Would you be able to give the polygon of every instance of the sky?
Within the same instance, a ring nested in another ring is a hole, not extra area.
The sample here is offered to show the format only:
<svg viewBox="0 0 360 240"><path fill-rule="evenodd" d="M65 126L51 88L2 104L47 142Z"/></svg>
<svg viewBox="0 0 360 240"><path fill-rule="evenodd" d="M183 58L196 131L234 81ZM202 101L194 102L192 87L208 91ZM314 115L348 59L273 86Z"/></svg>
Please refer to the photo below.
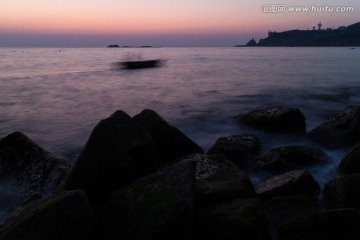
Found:
<svg viewBox="0 0 360 240"><path fill-rule="evenodd" d="M118 44L122 46L139 46L143 45L179 47L186 46L231 46L239 44L244 44L252 38L258 40L267 36L268 30L277 31L282 31L294 29L310 29L321 21L324 28L346 26L360 21L360 0L304 0L300 1L290 0L149 0L0 0L0 47L103 47L110 44ZM291 12L289 7L318 7L312 12ZM354 7L351 12L335 12L337 7ZM334 8L334 12L329 11L330 6Z"/></svg>

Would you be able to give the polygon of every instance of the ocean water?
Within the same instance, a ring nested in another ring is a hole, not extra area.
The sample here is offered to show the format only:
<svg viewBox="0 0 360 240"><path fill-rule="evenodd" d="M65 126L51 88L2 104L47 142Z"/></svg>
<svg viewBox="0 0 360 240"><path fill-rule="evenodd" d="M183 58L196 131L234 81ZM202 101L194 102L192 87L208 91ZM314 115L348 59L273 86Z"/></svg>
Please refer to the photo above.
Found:
<svg viewBox="0 0 360 240"><path fill-rule="evenodd" d="M147 108L155 110L170 123L177 127L206 150L221 136L250 133L257 135L261 140L263 153L274 147L296 144L310 144L303 138L264 133L239 124L234 120L234 116L256 108L279 105L299 108L306 116L308 131L349 105L360 105L360 49L342 48L118 48L85 49L69 48L64 49L48 48L0 48L0 139L15 131L22 131L50 152L75 162L95 125L101 120L109 116L117 110L122 110L132 116ZM115 63L132 56L140 56L144 59L165 59L165 64L159 68L135 70L124 70L117 68ZM324 149L332 158L332 162L325 167L309 169L318 181L322 184L336 174L336 166L348 149L333 151ZM253 177L253 181L258 181L258 177Z"/></svg>

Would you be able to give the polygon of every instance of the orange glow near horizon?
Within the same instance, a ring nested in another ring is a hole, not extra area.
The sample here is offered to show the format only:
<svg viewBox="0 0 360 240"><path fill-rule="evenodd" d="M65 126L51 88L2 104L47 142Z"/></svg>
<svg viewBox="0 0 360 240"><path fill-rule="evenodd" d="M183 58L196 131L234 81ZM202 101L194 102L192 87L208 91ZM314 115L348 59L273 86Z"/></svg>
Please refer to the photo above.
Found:
<svg viewBox="0 0 360 240"><path fill-rule="evenodd" d="M146 34L153 33L157 34L164 33L180 33L185 32L189 33L232 32L237 32L241 30L247 31L254 27L247 23L252 14L238 14L238 10L220 9L206 7L199 9L191 8L187 9L182 5L170 7L170 5L142 8L134 4L128 6L124 5L119 8L107 8L92 6L88 6L81 11L76 7L68 7L68 5L40 6L30 8L29 4L25 4L17 7L15 12L14 7L8 6L0 16L0 29L15 32L65 33L73 33L86 34L90 33L107 34Z"/></svg>

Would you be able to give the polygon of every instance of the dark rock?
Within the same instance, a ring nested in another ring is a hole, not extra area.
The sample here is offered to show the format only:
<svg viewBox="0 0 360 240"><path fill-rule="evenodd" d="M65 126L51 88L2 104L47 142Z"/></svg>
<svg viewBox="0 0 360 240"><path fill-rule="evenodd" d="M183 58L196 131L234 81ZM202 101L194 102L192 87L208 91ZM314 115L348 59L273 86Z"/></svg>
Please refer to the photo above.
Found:
<svg viewBox="0 0 360 240"><path fill-rule="evenodd" d="M328 200L338 208L356 208L360 209L360 174L355 174L353 175L339 176L326 183L324 187L324 195L326 198Z"/></svg>
<svg viewBox="0 0 360 240"><path fill-rule="evenodd" d="M146 109L139 114L133 117L133 121L134 120L148 132L153 139L155 143L158 157L160 164L161 164L180 157L195 153L203 154L204 152L199 146L185 135L179 130L175 127L171 125L167 122L153 110Z"/></svg>
<svg viewBox="0 0 360 240"><path fill-rule="evenodd" d="M224 158L222 155L196 155L191 158L197 161L195 189L195 193L197 205L202 207L209 204L219 203L235 199L240 197L247 198L255 196L255 192L251 182L247 175L243 172L233 163Z"/></svg>
<svg viewBox="0 0 360 240"><path fill-rule="evenodd" d="M157 166L156 154L154 144L152 138L124 112L117 111L108 118L101 121L94 129L83 151L71 171L63 187L68 190L83 189L89 198L90 202L102 202L107 200L111 193L125 185L130 183L137 178L154 171Z"/></svg>
<svg viewBox="0 0 360 240"><path fill-rule="evenodd" d="M1 169L0 167L1 174L0 179L15 178L18 185L22 185L28 192L38 191L45 194L51 193L55 190L67 171L69 170L70 165L66 160L58 158L43 149L24 134L19 132L15 132L0 140L0 159Z"/></svg>
<svg viewBox="0 0 360 240"><path fill-rule="evenodd" d="M198 214L195 227L195 239L220 240L226 239L228 240L243 239L241 240L256 239L260 240L263 239L269 239L269 233L267 227L267 223L263 214L262 215L261 206L259 200L255 198L249 199L238 199L218 205L209 206L201 210Z"/></svg>
<svg viewBox="0 0 360 240"><path fill-rule="evenodd" d="M287 222L293 218L301 214L312 212L320 208L317 203L303 196L291 196L289 197L278 197L271 199L264 204L263 207L264 214L265 214L269 221L269 225L271 228L273 239L278 239L278 233L277 231L279 226Z"/></svg>
<svg viewBox="0 0 360 240"><path fill-rule="evenodd" d="M359 219L357 215L357 211L353 209L335 209L331 210L320 210L299 215L288 222L279 227L279 240L353 240L359 239Z"/></svg>
<svg viewBox="0 0 360 240"><path fill-rule="evenodd" d="M237 164L243 168L248 168L252 165L252 161L255 156L260 153L261 148L260 145L260 140L256 136L250 135L234 135L227 137L220 137L208 151L207 154L221 154L225 156L229 160Z"/></svg>
<svg viewBox="0 0 360 240"><path fill-rule="evenodd" d="M296 108L282 107L269 107L267 108L254 110L247 113L243 115L238 117L239 121L251 127L262 130L267 131L273 132L288 133L306 133L306 127L305 118L303 114L300 110Z"/></svg>
<svg viewBox="0 0 360 240"><path fill-rule="evenodd" d="M360 142L359 142L351 149L341 161L339 165L339 169L345 173L347 174L351 174L360 173Z"/></svg>
<svg viewBox="0 0 360 240"><path fill-rule="evenodd" d="M45 196L54 192L69 170L71 165L66 160L58 158L43 149L24 134L19 132L15 132L3 138L0 142L0 182L1 186L0 193L0 204L3 209L7 208L10 210L19 204L29 195L33 192L38 192Z"/></svg>
<svg viewBox="0 0 360 240"><path fill-rule="evenodd" d="M193 220L193 190L195 178L196 166L196 161L184 160L138 180L111 195L108 215L104 217L104 226L100 227L101 235L105 239L182 239L191 239Z"/></svg>
<svg viewBox="0 0 360 240"><path fill-rule="evenodd" d="M324 146L331 148L338 148L350 146L355 144L360 141L360 107L348 107L343 111L334 117L330 120L321 124L317 127L312 130L308 133L308 137L318 143Z"/></svg>
<svg viewBox="0 0 360 240"><path fill-rule="evenodd" d="M308 197L311 199L316 199L320 192L320 187L319 185L310 174L302 170L296 170L277 175L255 185L255 190L258 194L261 199L266 201L272 198L282 196L282 197L299 195L303 195Z"/></svg>
<svg viewBox="0 0 360 240"><path fill-rule="evenodd" d="M324 151L319 148L315 147L307 146L295 146L291 146L281 147L273 149L268 153L264 155L259 157L256 166L256 168L268 170L275 172L283 172L309 166L316 164L323 164L328 162L329 158Z"/></svg>
<svg viewBox="0 0 360 240"><path fill-rule="evenodd" d="M40 201L35 207L31 208L25 212L16 219L7 223L0 231L0 239L5 240L44 240L48 239L57 240L85 240L90 239L90 235L92 216L92 212L86 195L81 191L71 191L69 192L62 192Z"/></svg>

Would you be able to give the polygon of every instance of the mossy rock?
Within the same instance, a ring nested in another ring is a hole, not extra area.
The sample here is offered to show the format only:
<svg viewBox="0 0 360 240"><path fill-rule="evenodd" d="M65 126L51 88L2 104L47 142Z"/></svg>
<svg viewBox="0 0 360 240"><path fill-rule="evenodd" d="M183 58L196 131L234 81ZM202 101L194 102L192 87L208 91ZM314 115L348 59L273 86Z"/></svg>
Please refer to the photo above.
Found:
<svg viewBox="0 0 360 240"><path fill-rule="evenodd" d="M68 192L62 192L42 200L35 206L27 210L22 215L4 225L0 232L0 239L5 240L46 240L50 239L55 240L86 240L90 238L92 216L92 212L87 198L83 191L70 191Z"/></svg>
<svg viewBox="0 0 360 240"><path fill-rule="evenodd" d="M255 197L255 192L249 177L234 164L221 155L197 155L192 158L197 160L195 188L196 204L200 207L210 204L219 203L242 197L245 198Z"/></svg>
<svg viewBox="0 0 360 240"><path fill-rule="evenodd" d="M256 136L252 135L233 135L231 136L218 138L216 141L208 151L207 153L208 155L213 154L221 154L231 161L237 164L243 169L247 169L251 168L254 163L253 159L260 153L261 148L260 141Z"/></svg>
<svg viewBox="0 0 360 240"><path fill-rule="evenodd" d="M195 239L220 240L226 239L229 240L241 239L245 240L250 239L269 239L269 234L266 221L262 212L259 200L255 198L248 199L238 199L217 205L209 206L201 210L197 215L195 230Z"/></svg>
<svg viewBox="0 0 360 240"><path fill-rule="evenodd" d="M278 175L274 176L263 181L255 185L255 190L260 198L264 201L268 200L275 197L281 197L301 195L305 196L311 199L317 199L320 193L320 187L311 174L303 170L294 170Z"/></svg>
<svg viewBox="0 0 360 240"><path fill-rule="evenodd" d="M193 202L193 190L195 175L196 162L187 160L184 160L145 177L137 180L123 189L116 192L111 196L109 203L109 211L104 217L104 225L99 227L100 231L100 235L108 239L184 239L190 239L192 230L194 200Z"/></svg>
<svg viewBox="0 0 360 240"><path fill-rule="evenodd" d="M67 160L59 158L44 149L23 133L19 132L14 132L3 138L0 142L0 201L2 209L2 214L1 218L6 217L4 213L9 212L18 207L24 199L34 192L38 192L42 195L47 196L53 193L57 188L60 183L64 179L66 174L70 169L70 164Z"/></svg>
<svg viewBox="0 0 360 240"><path fill-rule="evenodd" d="M293 146L287 146L275 148L268 153L259 157L256 165L255 169L267 170L272 172L279 173L297 169L311 166L324 164L329 162L329 158L325 152L319 148L310 146L291 145Z"/></svg>

